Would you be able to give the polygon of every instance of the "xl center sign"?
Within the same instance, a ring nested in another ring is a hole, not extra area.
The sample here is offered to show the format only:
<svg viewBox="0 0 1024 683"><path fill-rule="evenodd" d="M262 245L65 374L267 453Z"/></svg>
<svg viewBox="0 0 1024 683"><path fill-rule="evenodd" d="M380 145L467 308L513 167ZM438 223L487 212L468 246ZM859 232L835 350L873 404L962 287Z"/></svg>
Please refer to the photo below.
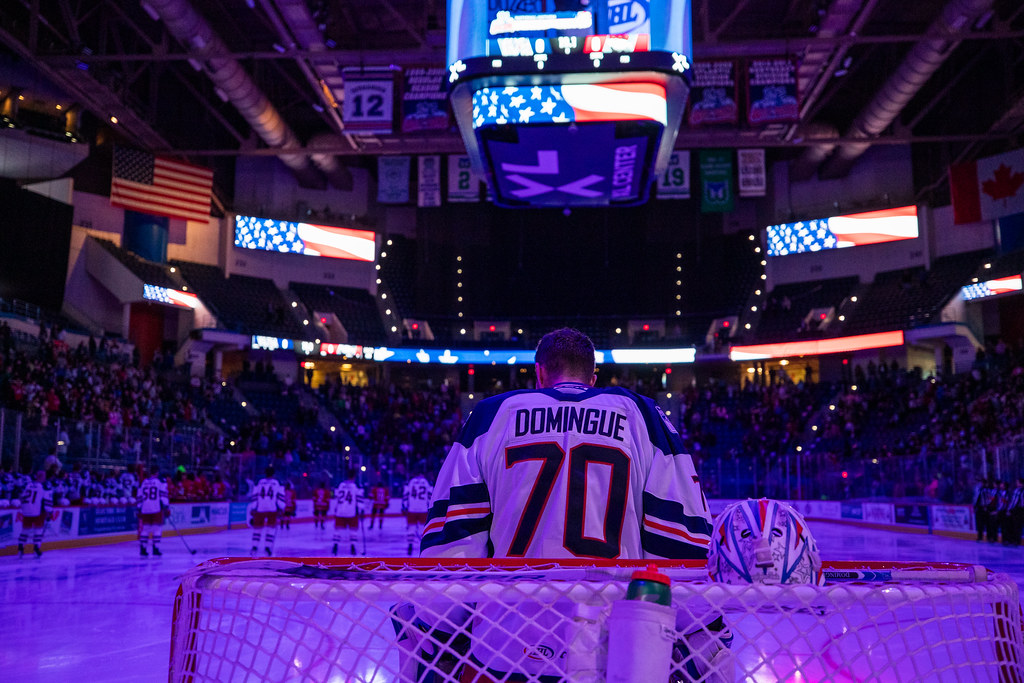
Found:
<svg viewBox="0 0 1024 683"><path fill-rule="evenodd" d="M574 125L570 128L558 124L498 129L482 128L477 130L494 182L496 203L507 206L579 206L628 205L645 201L651 184L654 158L662 128L658 124L595 122Z"/></svg>
<svg viewBox="0 0 1024 683"><path fill-rule="evenodd" d="M474 171L486 178L496 205L508 207L594 207L639 204L647 200L654 179L667 169L688 96L692 48L690 0L487 0L448 0L447 78L451 105Z"/></svg>

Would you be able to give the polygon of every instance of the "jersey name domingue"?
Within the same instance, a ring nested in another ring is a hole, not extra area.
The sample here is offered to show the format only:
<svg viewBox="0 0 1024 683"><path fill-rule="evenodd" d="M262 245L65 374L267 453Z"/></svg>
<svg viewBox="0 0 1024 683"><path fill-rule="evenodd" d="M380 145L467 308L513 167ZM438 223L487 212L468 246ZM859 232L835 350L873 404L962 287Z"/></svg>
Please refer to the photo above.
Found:
<svg viewBox="0 0 1024 683"><path fill-rule="evenodd" d="M515 416L515 435L519 437L528 434L540 434L552 432L572 432L591 435L596 434L622 441L627 419L625 415L611 410L570 406L562 406L555 408L517 409Z"/></svg>

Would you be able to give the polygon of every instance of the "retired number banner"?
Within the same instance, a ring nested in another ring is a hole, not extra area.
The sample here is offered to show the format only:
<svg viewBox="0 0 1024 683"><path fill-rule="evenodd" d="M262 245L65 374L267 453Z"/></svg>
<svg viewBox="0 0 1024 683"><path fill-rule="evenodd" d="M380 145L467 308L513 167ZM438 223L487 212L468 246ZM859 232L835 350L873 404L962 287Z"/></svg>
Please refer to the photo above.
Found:
<svg viewBox="0 0 1024 683"><path fill-rule="evenodd" d="M429 155L418 157L418 207L437 207L441 205L440 155Z"/></svg>
<svg viewBox="0 0 1024 683"><path fill-rule="evenodd" d="M448 155L448 201L452 203L478 202L480 197L480 179L473 171L469 155Z"/></svg>
<svg viewBox="0 0 1024 683"><path fill-rule="evenodd" d="M383 204L404 204L409 202L410 160L409 156L380 156L378 160L378 201Z"/></svg>
<svg viewBox="0 0 1024 683"><path fill-rule="evenodd" d="M744 197L763 197L766 193L766 172L765 151L762 147L757 149L737 149L739 196Z"/></svg>
<svg viewBox="0 0 1024 683"><path fill-rule="evenodd" d="M701 150L700 155L701 183L701 211L705 213L720 212L732 212L734 207L733 170L732 150Z"/></svg>
<svg viewBox="0 0 1024 683"><path fill-rule="evenodd" d="M389 70L377 70L343 69L344 87L344 100L342 106L342 119L346 130L361 133L389 134L393 132L394 124L394 73Z"/></svg>
<svg viewBox="0 0 1024 683"><path fill-rule="evenodd" d="M657 197L661 199L689 199L691 195L690 186L690 151L676 151L671 154L667 168L658 179L657 192Z"/></svg>

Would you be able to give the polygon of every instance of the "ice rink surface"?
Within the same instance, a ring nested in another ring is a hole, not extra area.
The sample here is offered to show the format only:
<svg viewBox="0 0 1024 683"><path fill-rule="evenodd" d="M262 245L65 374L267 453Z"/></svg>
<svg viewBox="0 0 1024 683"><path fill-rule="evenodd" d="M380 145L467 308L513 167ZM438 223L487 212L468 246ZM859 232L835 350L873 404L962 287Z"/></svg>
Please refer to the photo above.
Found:
<svg viewBox="0 0 1024 683"><path fill-rule="evenodd" d="M197 554L188 554L181 538L167 537L161 542L163 557L140 557L137 542L47 552L41 557L0 557L0 679L23 682L43 681L87 683L167 680L172 605L181 574L207 557L248 556L252 531L240 529L217 533L186 536L184 540ZM1008 573L1024 591L1024 548L1010 548L999 545L924 535L891 532L812 521L811 528L824 558L831 560L927 561L981 564L992 571ZM332 528L320 532L307 522L277 533L275 556L330 556ZM366 554L371 557L406 557L405 519L387 518L382 529L366 531ZM338 556L347 555L348 542L343 542Z"/></svg>

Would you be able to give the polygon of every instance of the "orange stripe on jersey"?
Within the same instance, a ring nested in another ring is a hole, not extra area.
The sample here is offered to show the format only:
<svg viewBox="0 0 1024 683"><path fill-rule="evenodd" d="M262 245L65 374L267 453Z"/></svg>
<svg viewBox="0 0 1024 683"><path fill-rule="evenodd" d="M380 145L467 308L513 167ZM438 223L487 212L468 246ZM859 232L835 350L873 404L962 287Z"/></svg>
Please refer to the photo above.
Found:
<svg viewBox="0 0 1024 683"><path fill-rule="evenodd" d="M670 526L658 523L645 517L644 522L645 526L679 537L690 543L697 545L708 546L710 541L708 539L695 537L690 535L685 532Z"/></svg>
<svg viewBox="0 0 1024 683"><path fill-rule="evenodd" d="M490 513L490 506L484 507L464 508L448 511L444 518L436 518L428 523L424 528L424 534L431 533L443 527L446 522L450 520L472 515Z"/></svg>

